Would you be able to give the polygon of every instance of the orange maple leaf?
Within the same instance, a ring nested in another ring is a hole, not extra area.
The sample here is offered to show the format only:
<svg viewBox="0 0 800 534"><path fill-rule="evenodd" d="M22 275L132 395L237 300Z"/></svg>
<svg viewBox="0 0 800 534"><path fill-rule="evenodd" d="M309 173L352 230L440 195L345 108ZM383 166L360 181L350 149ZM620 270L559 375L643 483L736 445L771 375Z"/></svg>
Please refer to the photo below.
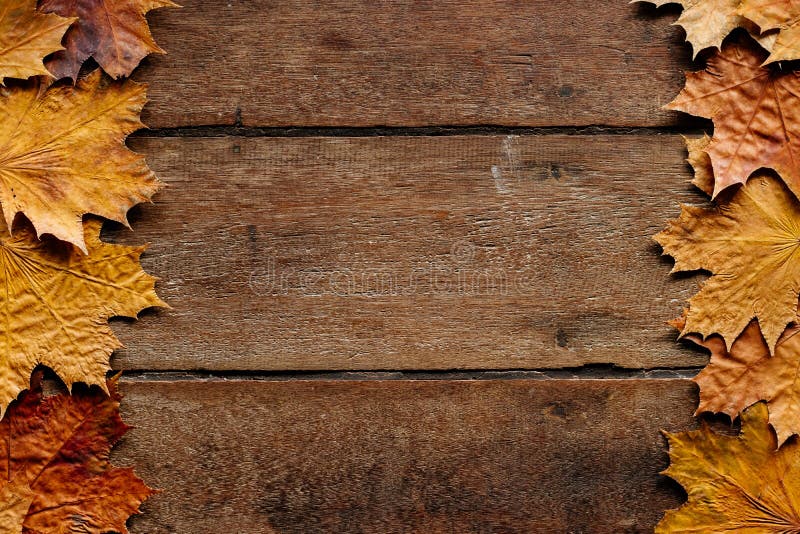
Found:
<svg viewBox="0 0 800 534"><path fill-rule="evenodd" d="M0 85L7 78L16 78L25 79L37 75L50 76L43 62L44 57L62 49L61 40L74 18L63 18L55 14L44 14L36 11L36 0L4 0L0 6Z"/></svg>
<svg viewBox="0 0 800 534"><path fill-rule="evenodd" d="M115 379L107 383L108 396L98 388L78 388L72 395L62 394L43 398L38 372L34 377L33 387L12 404L0 425L0 469L5 475L0 482L0 529L4 532L21 532L25 534L40 534L62 532L79 532L87 534L103 534L111 531L127 533L125 522L133 513L138 513L140 504L156 492L149 488L128 468L117 468L110 465L108 455L111 449L129 428L119 417L119 396Z"/></svg>
<svg viewBox="0 0 800 534"><path fill-rule="evenodd" d="M40 0L40 10L68 17L77 17L79 21L69 29L64 40L65 49L54 54L47 60L47 68L58 78L71 78L76 81L82 64L91 56L107 74L115 78L130 75L144 57L151 53L164 53L151 36L145 14L150 10L166 7L178 7L169 0Z"/></svg>
<svg viewBox="0 0 800 534"><path fill-rule="evenodd" d="M133 153L123 144L127 135L143 126L138 118L146 99L146 86L130 81L109 83L98 70L74 86L51 87L46 90L37 83L3 89L0 103L0 199L7 226L11 227L16 213L23 212L36 229L38 236L47 233L74 244L86 252L82 228L82 215L90 213L127 224L125 215L131 206L149 199L162 186L140 155Z"/></svg>
<svg viewBox="0 0 800 534"><path fill-rule="evenodd" d="M794 0L742 0L739 13L743 16L759 26L762 32L772 30L778 30L774 43L769 46L771 53L764 63L769 63L782 60L792 60L800 58L800 1Z"/></svg>
<svg viewBox="0 0 800 534"><path fill-rule="evenodd" d="M30 227L23 219L11 237L0 222L0 274L4 288L0 293L0 404L0 414L27 384L31 372L39 363L50 367L70 386L77 381L104 386L109 366L109 354L121 345L106 322L113 316L135 317L144 308L166 305L156 296L154 289L155 279L141 270L138 259L146 247L132 247L103 243L99 238L101 221L92 219L85 223L89 255L84 255L68 244L49 238L39 241Z"/></svg>
<svg viewBox="0 0 800 534"><path fill-rule="evenodd" d="M723 339L715 334L704 340L700 335L688 334L684 338L709 350L711 355L709 363L693 380L700 388L700 401L695 415L705 412L724 413L734 419L749 406L760 401L767 401L769 409L769 420L776 432L779 445L783 444L791 435L800 433L800 334L800 324L792 324L779 338L775 348L775 354L771 355L757 322L753 320L727 350ZM683 330L686 324L683 317L670 323L679 330Z"/></svg>
<svg viewBox="0 0 800 534"><path fill-rule="evenodd" d="M704 424L699 430L668 434L670 465L664 472L683 486L688 494L688 500L680 509L668 511L656 528L656 533L691 532L727 532L778 533L797 532L800 527L800 445L797 441L788 442L778 450L776 438L768 424L768 410L765 404L758 403L745 411L741 417L741 433L737 436L727 436L714 433Z"/></svg>
<svg viewBox="0 0 800 534"><path fill-rule="evenodd" d="M714 135L706 150L710 157L715 178L713 196L731 185L744 182L759 168L773 168L795 193L800 193L800 73L761 66L765 55L750 38L725 45L722 50L710 58L706 70L687 74L686 86L668 108L712 119L714 124Z"/></svg>

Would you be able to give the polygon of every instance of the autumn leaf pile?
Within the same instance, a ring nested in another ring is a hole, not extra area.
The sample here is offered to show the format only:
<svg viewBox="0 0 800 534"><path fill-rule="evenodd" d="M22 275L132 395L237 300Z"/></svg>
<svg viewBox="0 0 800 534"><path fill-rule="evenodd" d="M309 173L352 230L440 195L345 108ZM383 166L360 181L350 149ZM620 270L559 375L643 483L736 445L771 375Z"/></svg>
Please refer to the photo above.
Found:
<svg viewBox="0 0 800 534"><path fill-rule="evenodd" d="M689 501L678 510L668 511L656 530L660 532L800 532L800 445L794 435L800 433L800 323L798 304L800 293L800 70L794 60L800 59L800 0L681 0L683 11L676 23L683 27L695 53L708 49L704 70L686 73L686 86L666 108L712 120L714 135L686 140L689 162L694 172L693 184L709 196L706 206L683 205L679 216L654 238L674 261L673 272L702 270L710 273L679 319L671 322L683 338L710 351L710 363L694 379L701 392L696 414L719 413L741 421L741 433L737 438L714 433L704 424L699 430L668 435L671 464L665 473L685 486Z"/></svg>
<svg viewBox="0 0 800 534"><path fill-rule="evenodd" d="M113 468L108 461L108 452L127 429L120 419L116 379L107 382L110 354L120 346L107 321L116 316L135 318L144 308L165 306L154 291L155 279L143 271L138 261L145 248L116 245L101 241L100 232L104 219L128 225L126 215L131 206L151 200L161 185L143 158L126 147L126 137L143 126L139 115L146 101L146 86L126 79L147 54L163 52L151 37L145 16L151 9L176 5L166 0L5 0L0 3L0 238L0 304L0 465L6 475L0 482L0 532L33 534L57 532L126 532L125 522L153 492L128 469ZM45 397L41 391L39 365L51 368L73 393Z"/></svg>

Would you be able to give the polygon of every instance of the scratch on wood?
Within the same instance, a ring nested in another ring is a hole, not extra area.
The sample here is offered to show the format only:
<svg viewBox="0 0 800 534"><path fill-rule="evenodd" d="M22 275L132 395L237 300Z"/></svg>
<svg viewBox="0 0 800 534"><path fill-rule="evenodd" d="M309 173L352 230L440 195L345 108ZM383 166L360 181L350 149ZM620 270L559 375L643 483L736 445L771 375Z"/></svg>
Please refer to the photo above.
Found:
<svg viewBox="0 0 800 534"><path fill-rule="evenodd" d="M508 135L503 139L502 144L503 154L505 158L505 162L510 170L512 177L516 180L520 179L519 173L519 169L513 145L518 136L514 135Z"/></svg>
<svg viewBox="0 0 800 534"><path fill-rule="evenodd" d="M500 165L491 165L491 172L496 190L499 194L506 195L514 193L509 186L503 174L503 167L508 169L512 179L517 180L520 178L518 171L518 165L513 145L515 140L518 136L512 135L505 136L501 143L501 160Z"/></svg>
<svg viewBox="0 0 800 534"><path fill-rule="evenodd" d="M499 194L508 194L512 192L507 187L503 177L501 168L496 165L491 165L491 171L494 182L495 188Z"/></svg>

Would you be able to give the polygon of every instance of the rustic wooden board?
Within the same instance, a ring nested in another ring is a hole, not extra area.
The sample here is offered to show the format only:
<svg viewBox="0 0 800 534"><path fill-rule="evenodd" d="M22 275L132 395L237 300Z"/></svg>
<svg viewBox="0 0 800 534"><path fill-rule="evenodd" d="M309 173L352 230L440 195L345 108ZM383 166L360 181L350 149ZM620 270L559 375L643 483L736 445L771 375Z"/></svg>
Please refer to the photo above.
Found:
<svg viewBox="0 0 800 534"><path fill-rule="evenodd" d="M670 25L678 9L629 4L623 0L396 0L389 2L338 0L311 3L305 0L183 0L183 10L160 10L149 16L154 35L170 55L150 57L135 77L151 84L151 101L144 118L152 127L241 124L259 126L483 125L556 126L601 124L638 126L675 124L678 114L658 109L678 93L689 64L689 48L683 45L683 30Z"/></svg>
<svg viewBox="0 0 800 534"><path fill-rule="evenodd" d="M570 532L614 533L651 531L665 509L680 505L681 489L657 473L667 465L666 445L658 429L682 430L694 425L691 415L696 399L693 384L682 380L367 381L186 381L170 382L123 380L123 417L135 426L113 457L117 465L133 464L147 481L165 491L144 505L145 514L132 520L132 533L328 533L503 533Z"/></svg>
<svg viewBox="0 0 800 534"><path fill-rule="evenodd" d="M679 136L501 136L357 138L189 138L135 139L134 145L170 187L134 217L134 233L111 232L129 243L153 242L143 261L147 270L163 278L159 291L174 310L115 326L127 348L113 359L116 369L308 370L349 369L555 368L605 362L633 368L698 366L705 363L705 355L681 346L665 322L679 314L684 301L696 290L698 279L669 277L670 265L650 238L678 210L678 200L702 200L690 187Z"/></svg>

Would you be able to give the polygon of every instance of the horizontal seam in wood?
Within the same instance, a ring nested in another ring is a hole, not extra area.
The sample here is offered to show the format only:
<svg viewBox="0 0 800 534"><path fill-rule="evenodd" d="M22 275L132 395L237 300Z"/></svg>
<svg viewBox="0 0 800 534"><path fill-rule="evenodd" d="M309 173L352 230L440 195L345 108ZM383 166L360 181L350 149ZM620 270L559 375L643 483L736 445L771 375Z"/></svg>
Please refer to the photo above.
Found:
<svg viewBox="0 0 800 534"><path fill-rule="evenodd" d="M285 381L298 380L339 381L368 380L382 381L395 380L516 380L520 379L539 380L585 380L608 379L688 379L694 377L703 367L636 369L628 369L607 365L587 365L573 368L528 370L387 370L347 371L223 371L140 370L123 371L123 379L142 381L225 380Z"/></svg>
<svg viewBox="0 0 800 534"><path fill-rule="evenodd" d="M489 125L481 125L461 127L455 126L407 127L247 127L216 125L168 128L143 129L130 137L385 137L394 136L398 137L486 135L525 135L529 136L562 135L698 135L704 134L703 123L680 127L619 127L600 125L544 127L509 127ZM706 129L711 130L710 121Z"/></svg>

